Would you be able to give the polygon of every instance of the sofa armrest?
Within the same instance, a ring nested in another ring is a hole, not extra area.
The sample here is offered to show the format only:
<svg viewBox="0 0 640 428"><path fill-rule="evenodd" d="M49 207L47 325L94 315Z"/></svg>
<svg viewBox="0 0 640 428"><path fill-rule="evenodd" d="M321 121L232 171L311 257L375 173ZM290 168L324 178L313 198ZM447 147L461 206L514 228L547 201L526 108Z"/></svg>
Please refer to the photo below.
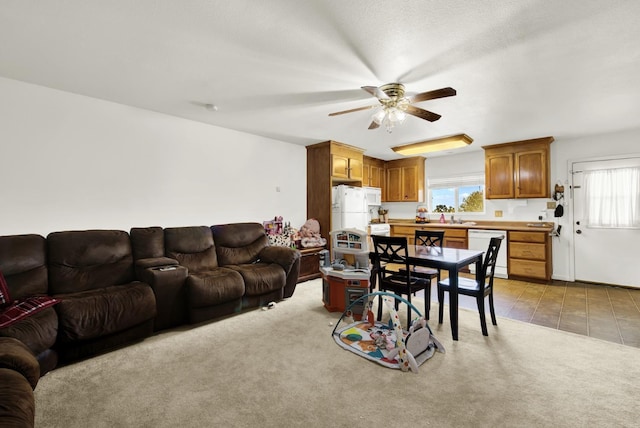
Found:
<svg viewBox="0 0 640 428"><path fill-rule="evenodd" d="M34 390L40 378L40 367L35 355L31 352L27 346L17 339L9 337L0 337L0 368L4 368L13 370L21 374L29 383Z"/></svg>
<svg viewBox="0 0 640 428"><path fill-rule="evenodd" d="M284 269L286 276L286 284L284 290L284 298L288 298L292 296L296 286L298 279L300 267L300 263L301 255L299 251L288 247L276 246L267 246L260 252L259 257L260 261L279 264Z"/></svg>
<svg viewBox="0 0 640 428"><path fill-rule="evenodd" d="M296 250L288 247L280 246L267 246L261 250L258 256L261 262L271 263L275 263L279 265L284 269L286 274L288 275L296 260L300 258L300 253Z"/></svg>
<svg viewBox="0 0 640 428"><path fill-rule="evenodd" d="M180 263L175 259L167 257L157 257L155 258L148 258L140 259L135 262L136 267L143 269L156 267L167 266L172 266L177 265Z"/></svg>
<svg viewBox="0 0 640 428"><path fill-rule="evenodd" d="M143 282L148 282L146 279L147 277L145 273L145 269L166 267L179 265L178 261L174 259L166 257L156 257L154 258L146 258L140 259L135 261L135 273L137 279Z"/></svg>
<svg viewBox="0 0 640 428"><path fill-rule="evenodd" d="M186 298L185 281L189 273L186 267L176 264L160 264L156 266L150 263L149 267L143 268L136 266L136 271L139 280L150 285L154 293L156 300L156 308L157 312L154 327L155 331L177 326L186 323ZM139 261L150 260L161 260L160 259L142 259ZM167 258L161 258L167 261L174 260Z"/></svg>

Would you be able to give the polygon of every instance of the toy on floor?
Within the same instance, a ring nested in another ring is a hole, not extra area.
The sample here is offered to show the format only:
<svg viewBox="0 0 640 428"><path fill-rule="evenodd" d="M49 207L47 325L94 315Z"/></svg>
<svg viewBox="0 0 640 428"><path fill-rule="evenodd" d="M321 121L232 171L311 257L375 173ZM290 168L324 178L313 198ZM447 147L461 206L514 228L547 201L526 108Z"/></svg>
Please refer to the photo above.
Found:
<svg viewBox="0 0 640 428"><path fill-rule="evenodd" d="M436 350L444 353L444 347L433 335L425 319L416 307L400 296L385 292L375 292L360 297L350 304L334 327L332 335L338 345L365 358L376 362L384 366L417 373L420 365L433 356ZM402 323L395 308L401 303L408 305L418 316L411 325L409 331L403 331ZM375 297L386 307L381 320L375 318L373 308ZM360 320L354 322L353 315L360 311L354 308L360 308L362 313Z"/></svg>

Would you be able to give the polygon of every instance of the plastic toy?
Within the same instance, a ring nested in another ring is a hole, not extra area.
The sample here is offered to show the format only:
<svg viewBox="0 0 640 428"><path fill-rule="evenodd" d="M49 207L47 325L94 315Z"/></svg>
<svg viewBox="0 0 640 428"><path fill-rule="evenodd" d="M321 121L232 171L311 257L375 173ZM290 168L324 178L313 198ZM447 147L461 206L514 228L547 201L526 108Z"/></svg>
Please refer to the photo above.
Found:
<svg viewBox="0 0 640 428"><path fill-rule="evenodd" d="M343 348L387 367L417 373L420 365L433 356L436 350L445 353L444 347L433 335L426 321L417 308L400 296L385 292L375 292L362 296L351 303L343 313L333 330L332 334L337 344ZM404 331L395 306L400 303L408 304L418 316L413 322L408 332ZM386 308L380 321L375 318L373 308L375 297L381 299ZM362 307L362 318L358 321L353 321L353 307Z"/></svg>

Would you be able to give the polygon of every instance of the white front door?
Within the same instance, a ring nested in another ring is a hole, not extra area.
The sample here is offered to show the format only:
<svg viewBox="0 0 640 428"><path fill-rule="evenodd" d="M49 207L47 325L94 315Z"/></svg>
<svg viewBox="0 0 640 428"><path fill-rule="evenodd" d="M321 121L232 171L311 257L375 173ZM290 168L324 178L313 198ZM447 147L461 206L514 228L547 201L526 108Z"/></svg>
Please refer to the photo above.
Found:
<svg viewBox="0 0 640 428"><path fill-rule="evenodd" d="M640 167L640 157L631 156L624 158L574 162L572 166L574 257L575 280L636 287L640 288L640 227L632 225L614 225L619 221L620 209L613 213L608 210L611 204L619 203L624 197L625 191L628 197L630 191L636 194L636 201L639 195L638 183L633 184L627 175L615 175L623 170L628 173L628 168ZM592 199L598 192L594 190L594 183L602 178L606 181L614 182L622 177L622 182L610 188L623 191L619 193L610 190L600 193L600 209L595 208L599 202ZM636 202L634 207L626 207L637 212L638 206Z"/></svg>

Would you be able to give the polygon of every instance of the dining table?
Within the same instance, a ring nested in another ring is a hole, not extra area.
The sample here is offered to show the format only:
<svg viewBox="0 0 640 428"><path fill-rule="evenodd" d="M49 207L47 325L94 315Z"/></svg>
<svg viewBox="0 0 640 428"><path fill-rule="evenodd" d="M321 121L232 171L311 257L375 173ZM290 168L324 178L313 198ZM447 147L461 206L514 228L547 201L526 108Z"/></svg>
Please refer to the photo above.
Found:
<svg viewBox="0 0 640 428"><path fill-rule="evenodd" d="M407 250L407 258L410 265L421 266L443 270L448 272L450 285L449 300L449 310L451 329L453 340L458 340L458 285L459 271L468 266L475 264L475 270L476 280L480 282L484 280L481 278L482 262L484 251L478 250L461 249L448 247L440 247L416 245L408 245ZM375 252L371 252L370 255L375 266Z"/></svg>

